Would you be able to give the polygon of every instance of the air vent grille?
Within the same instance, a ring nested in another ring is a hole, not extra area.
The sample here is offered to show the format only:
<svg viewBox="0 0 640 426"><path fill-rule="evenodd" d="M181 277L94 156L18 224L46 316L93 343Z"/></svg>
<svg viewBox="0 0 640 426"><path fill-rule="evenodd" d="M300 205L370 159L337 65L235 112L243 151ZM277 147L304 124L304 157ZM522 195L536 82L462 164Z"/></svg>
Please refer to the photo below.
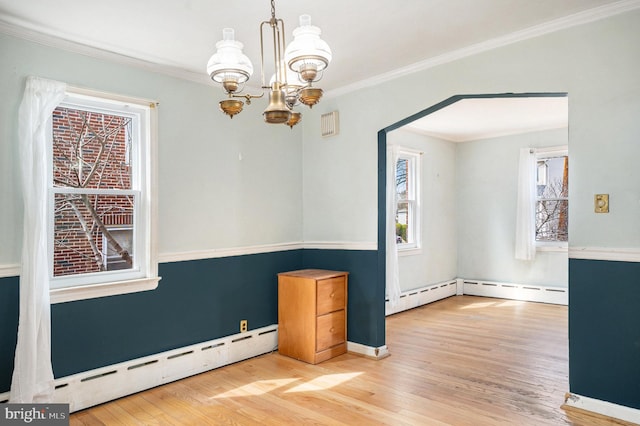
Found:
<svg viewBox="0 0 640 426"><path fill-rule="evenodd" d="M329 113L323 114L321 116L321 131L322 137L329 137L337 135L339 132L339 118L338 111L334 111Z"/></svg>

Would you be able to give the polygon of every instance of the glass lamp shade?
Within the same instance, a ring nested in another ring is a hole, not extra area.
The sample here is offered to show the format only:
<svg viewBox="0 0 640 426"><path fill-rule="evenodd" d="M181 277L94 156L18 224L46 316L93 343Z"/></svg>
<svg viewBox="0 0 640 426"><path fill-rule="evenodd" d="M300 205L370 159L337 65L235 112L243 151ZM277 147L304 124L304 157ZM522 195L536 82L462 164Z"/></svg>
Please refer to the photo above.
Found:
<svg viewBox="0 0 640 426"><path fill-rule="evenodd" d="M243 43L234 40L234 30L226 27L223 31L223 40L216 42L217 51L209 60L207 66L207 72L214 81L223 84L228 92L234 92L239 85L247 81L253 73L253 67L251 62L247 56L242 53Z"/></svg>
<svg viewBox="0 0 640 426"><path fill-rule="evenodd" d="M290 69L300 74L304 81L316 81L316 75L326 68L332 59L332 53L330 48L327 43L320 38L321 31L318 27L311 25L311 19L309 15L302 15L300 18L300 26L293 31L294 40L288 45L285 51L285 61Z"/></svg>

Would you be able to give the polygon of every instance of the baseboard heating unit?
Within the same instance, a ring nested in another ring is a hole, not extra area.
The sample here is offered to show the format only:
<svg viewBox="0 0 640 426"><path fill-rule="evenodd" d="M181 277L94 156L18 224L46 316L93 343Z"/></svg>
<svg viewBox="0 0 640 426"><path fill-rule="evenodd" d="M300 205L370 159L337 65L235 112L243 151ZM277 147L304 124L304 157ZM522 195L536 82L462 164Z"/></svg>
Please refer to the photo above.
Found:
<svg viewBox="0 0 640 426"><path fill-rule="evenodd" d="M161 385L277 350L278 339L277 324L254 330L173 350L56 379L53 403L70 403L70 413L86 408ZM8 400L8 393L0 394L0 401Z"/></svg>
<svg viewBox="0 0 640 426"><path fill-rule="evenodd" d="M397 303L393 307L387 298L385 302L385 315L387 316L434 302L455 295L467 295L488 297L563 305L568 305L568 287L554 287L497 282L478 280L462 279L458 278L453 280L431 285L408 291L402 293Z"/></svg>
<svg viewBox="0 0 640 426"><path fill-rule="evenodd" d="M457 294L457 280L452 280L419 288L402 293L397 303L393 306L387 299L385 302L385 315L390 315L420 306L440 300Z"/></svg>
<svg viewBox="0 0 640 426"><path fill-rule="evenodd" d="M568 305L568 289L561 287L549 287L534 285L529 285L495 282L476 280L467 280L463 280L463 295L469 295L500 298L515 300L537 302L564 305Z"/></svg>

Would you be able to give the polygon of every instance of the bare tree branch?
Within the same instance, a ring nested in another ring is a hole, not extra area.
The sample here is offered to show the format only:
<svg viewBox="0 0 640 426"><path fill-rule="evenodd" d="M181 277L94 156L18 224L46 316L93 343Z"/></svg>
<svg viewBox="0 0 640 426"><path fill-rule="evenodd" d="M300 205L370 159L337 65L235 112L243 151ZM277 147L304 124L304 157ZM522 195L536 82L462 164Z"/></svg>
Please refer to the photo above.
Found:
<svg viewBox="0 0 640 426"><path fill-rule="evenodd" d="M81 197L83 203L87 208L96 225L114 249L129 266L132 266L132 259L128 251L123 248L112 235L106 227L91 203L87 195L83 194Z"/></svg>

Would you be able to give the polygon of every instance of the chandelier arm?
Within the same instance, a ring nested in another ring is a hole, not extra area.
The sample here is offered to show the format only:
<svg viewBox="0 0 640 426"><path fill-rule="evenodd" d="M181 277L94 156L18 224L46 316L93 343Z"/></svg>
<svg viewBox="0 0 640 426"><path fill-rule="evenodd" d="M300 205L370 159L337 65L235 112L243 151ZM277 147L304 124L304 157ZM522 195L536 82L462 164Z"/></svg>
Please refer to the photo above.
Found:
<svg viewBox="0 0 640 426"><path fill-rule="evenodd" d="M280 66L279 64L281 56L280 53L280 33L278 25L278 20L272 19L272 28L273 46L274 58L274 62L275 80L279 90L281 83Z"/></svg>
<svg viewBox="0 0 640 426"><path fill-rule="evenodd" d="M248 102L252 99L255 99L264 97L264 92L259 95L245 94L229 94L229 98L245 98Z"/></svg>
<svg viewBox="0 0 640 426"><path fill-rule="evenodd" d="M284 62L284 56L286 43L285 38L285 25L283 19L278 19L277 22L279 23L278 40L278 52L277 56L278 60L276 67L278 69L280 77L279 81L284 84L284 87L288 85L286 69L286 65Z"/></svg>
<svg viewBox="0 0 640 426"><path fill-rule="evenodd" d="M270 24L269 21L263 21L260 26L260 42L261 64L261 70L262 88L268 88L265 84L264 65L264 47L263 26L266 24Z"/></svg>

